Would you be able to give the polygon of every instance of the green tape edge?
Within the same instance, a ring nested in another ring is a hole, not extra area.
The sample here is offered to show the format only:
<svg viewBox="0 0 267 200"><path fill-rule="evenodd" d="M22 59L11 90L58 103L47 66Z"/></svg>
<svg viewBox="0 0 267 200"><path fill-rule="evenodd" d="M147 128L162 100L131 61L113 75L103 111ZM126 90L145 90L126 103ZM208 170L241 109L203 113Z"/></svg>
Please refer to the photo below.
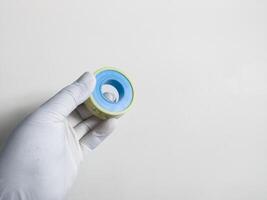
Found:
<svg viewBox="0 0 267 200"><path fill-rule="evenodd" d="M84 103L88 110L92 112L92 114L100 118L100 119L117 118L118 118L127 112L128 112L131 107L132 107L135 95L134 90L132 83L126 74L124 73L120 70L114 67L110 67L106 66L108 67L103 67L94 72L95 77L98 73L99 73L106 70L111 70L116 71L120 73L125 76L128 80L131 86L133 93L133 97L131 102L128 107L124 110L120 112L110 112L107 110L106 110L99 106L93 97L94 96L90 96Z"/></svg>

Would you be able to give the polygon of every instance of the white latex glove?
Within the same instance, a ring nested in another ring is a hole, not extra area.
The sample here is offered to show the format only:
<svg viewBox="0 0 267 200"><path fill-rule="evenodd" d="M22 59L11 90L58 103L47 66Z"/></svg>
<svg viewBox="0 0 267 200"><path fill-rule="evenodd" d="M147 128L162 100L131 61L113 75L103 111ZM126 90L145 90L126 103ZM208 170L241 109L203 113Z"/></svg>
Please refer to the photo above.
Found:
<svg viewBox="0 0 267 200"><path fill-rule="evenodd" d="M100 143L113 131L115 118L103 121L91 116L86 109L79 105L89 97L95 86L95 77L89 73L85 73L76 81L72 84L64 88L23 121L14 131L9 138L0 156L0 200L63 200L68 189L72 184L77 172L79 164L83 157L83 152L86 148L93 149ZM76 113L76 117L72 117L72 124L67 118L70 114L75 115L74 111L78 107L80 118Z"/></svg>

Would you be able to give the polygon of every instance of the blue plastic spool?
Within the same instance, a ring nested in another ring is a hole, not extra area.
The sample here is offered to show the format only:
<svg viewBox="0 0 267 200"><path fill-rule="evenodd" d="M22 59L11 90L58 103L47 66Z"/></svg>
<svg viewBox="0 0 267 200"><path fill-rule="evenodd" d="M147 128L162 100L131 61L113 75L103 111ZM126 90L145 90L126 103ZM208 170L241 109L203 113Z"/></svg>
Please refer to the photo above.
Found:
<svg viewBox="0 0 267 200"><path fill-rule="evenodd" d="M112 117L118 117L124 114L129 108L133 101L134 95L133 87L127 76L118 70L113 68L104 68L99 70L95 73L96 81L96 85L94 90L90 98L85 103L89 110L95 115L102 119L106 119ZM110 85L117 89L118 95L118 100L115 102L108 100L101 90L103 85Z"/></svg>

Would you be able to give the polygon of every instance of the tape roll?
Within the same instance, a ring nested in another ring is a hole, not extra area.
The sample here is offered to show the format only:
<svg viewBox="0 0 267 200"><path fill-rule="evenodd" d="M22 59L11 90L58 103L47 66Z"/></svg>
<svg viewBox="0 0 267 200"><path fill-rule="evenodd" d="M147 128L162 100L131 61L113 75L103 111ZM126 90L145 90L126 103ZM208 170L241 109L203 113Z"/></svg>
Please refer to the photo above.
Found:
<svg viewBox="0 0 267 200"><path fill-rule="evenodd" d="M133 101L134 96L134 92L133 87L128 77L123 73L117 69L110 67L106 67L100 69L95 72L96 82L96 86L89 99L85 103L86 106L92 114L96 116L101 119L106 119L114 117L118 118L128 111Z"/></svg>

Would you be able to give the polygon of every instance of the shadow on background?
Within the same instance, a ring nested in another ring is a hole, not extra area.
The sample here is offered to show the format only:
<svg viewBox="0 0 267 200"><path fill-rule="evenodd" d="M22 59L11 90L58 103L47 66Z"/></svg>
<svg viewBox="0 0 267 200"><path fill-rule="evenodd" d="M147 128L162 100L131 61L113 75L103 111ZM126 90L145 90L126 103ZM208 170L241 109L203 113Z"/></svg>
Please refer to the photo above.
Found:
<svg viewBox="0 0 267 200"><path fill-rule="evenodd" d="M34 111L40 104L36 103L29 105L24 105L24 106L20 108L16 108L13 110L7 111L9 112L0 113L0 120L1 118L0 125L0 151L1 151L8 137L12 132L17 125L28 115Z"/></svg>

